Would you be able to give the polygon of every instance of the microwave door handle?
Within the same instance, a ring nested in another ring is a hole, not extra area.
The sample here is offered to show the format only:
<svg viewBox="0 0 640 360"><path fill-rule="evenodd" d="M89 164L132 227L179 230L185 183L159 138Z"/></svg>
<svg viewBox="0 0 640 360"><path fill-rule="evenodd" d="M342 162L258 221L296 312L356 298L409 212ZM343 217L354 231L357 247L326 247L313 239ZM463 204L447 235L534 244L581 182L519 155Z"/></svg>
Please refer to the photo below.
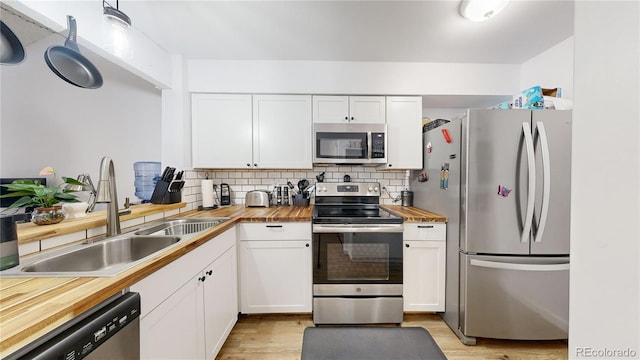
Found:
<svg viewBox="0 0 640 360"><path fill-rule="evenodd" d="M372 132L367 132L366 145L365 143L367 151L366 157L367 159L371 159L372 157Z"/></svg>

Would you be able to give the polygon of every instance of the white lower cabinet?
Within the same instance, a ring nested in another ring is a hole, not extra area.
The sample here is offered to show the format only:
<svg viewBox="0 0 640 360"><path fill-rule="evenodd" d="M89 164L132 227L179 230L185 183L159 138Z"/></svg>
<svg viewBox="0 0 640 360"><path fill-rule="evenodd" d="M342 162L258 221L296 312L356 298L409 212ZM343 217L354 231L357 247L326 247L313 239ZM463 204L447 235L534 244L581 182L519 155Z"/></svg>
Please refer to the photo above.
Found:
<svg viewBox="0 0 640 360"><path fill-rule="evenodd" d="M404 311L445 311L445 306L446 228L445 223L404 223L403 282Z"/></svg>
<svg viewBox="0 0 640 360"><path fill-rule="evenodd" d="M292 223L250 223L238 225L240 276L240 311L247 314L258 313L298 313L311 312L312 304L311 224L307 222L296 222Z"/></svg>
<svg viewBox="0 0 640 360"><path fill-rule="evenodd" d="M132 286L129 290L141 293L142 303L140 329L141 359L215 359L216 356L237 320L237 271L236 230L232 228Z"/></svg>

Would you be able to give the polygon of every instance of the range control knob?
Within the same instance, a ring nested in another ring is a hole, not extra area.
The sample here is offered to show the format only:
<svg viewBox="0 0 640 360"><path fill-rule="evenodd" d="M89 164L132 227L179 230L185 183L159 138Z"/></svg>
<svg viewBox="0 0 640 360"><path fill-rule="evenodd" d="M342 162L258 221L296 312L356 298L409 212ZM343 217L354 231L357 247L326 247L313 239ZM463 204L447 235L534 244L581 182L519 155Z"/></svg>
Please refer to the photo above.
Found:
<svg viewBox="0 0 640 360"><path fill-rule="evenodd" d="M379 192L379 188L376 186L374 189L375 192Z"/></svg>
<svg viewBox="0 0 640 360"><path fill-rule="evenodd" d="M373 192L374 191L373 187L368 187L368 192Z"/></svg>

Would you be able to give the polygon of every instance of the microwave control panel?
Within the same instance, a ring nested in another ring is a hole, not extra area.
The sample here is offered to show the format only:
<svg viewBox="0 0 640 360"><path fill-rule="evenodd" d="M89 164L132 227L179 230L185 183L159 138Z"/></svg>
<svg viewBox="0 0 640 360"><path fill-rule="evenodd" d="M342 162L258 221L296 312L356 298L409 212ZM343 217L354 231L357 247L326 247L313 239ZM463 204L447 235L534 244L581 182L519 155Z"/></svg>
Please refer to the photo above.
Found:
<svg viewBox="0 0 640 360"><path fill-rule="evenodd" d="M371 158L385 158L385 133L371 133Z"/></svg>

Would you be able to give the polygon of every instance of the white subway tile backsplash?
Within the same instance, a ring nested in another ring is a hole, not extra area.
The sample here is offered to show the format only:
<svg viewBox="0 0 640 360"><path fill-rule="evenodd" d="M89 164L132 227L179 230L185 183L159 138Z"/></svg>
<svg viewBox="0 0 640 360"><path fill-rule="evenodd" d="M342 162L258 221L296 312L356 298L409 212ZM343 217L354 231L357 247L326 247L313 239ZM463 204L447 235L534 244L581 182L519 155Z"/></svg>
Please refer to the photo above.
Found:
<svg viewBox="0 0 640 360"><path fill-rule="evenodd" d="M40 241L33 241L28 243L20 244L18 246L18 252L19 256L22 256L38 252L40 251Z"/></svg>
<svg viewBox="0 0 640 360"><path fill-rule="evenodd" d="M124 221L121 221L121 228L126 228L136 226L143 224L144 224L145 220L144 216L139 218L136 218Z"/></svg>
<svg viewBox="0 0 640 360"><path fill-rule="evenodd" d="M232 195L232 203L237 204L243 204L246 192L253 190L266 190L271 191L275 185L284 186L289 181L296 187L299 180L307 179L312 185L316 183L316 175L325 172L325 182L342 182L344 176L348 174L353 181L372 182L378 182L383 186L388 187L389 191L396 192L403 190L404 170L391 170L377 171L375 167L361 166L357 165L351 166L340 166L331 165L327 166L317 166L312 170L288 170L284 169L270 170L252 170L248 171L242 170L198 170L186 172L190 177L187 181L194 180L188 190L183 190L183 200L195 209L202 203L200 186L201 180L207 177L214 179L216 184L225 183L231 185ZM381 197L381 203L392 203L391 199Z"/></svg>
<svg viewBox="0 0 640 360"><path fill-rule="evenodd" d="M172 209L174 210L169 210L164 212L164 216L166 217L175 216L173 215L178 215L180 213L180 209Z"/></svg>
<svg viewBox="0 0 640 360"><path fill-rule="evenodd" d="M144 222L148 222L161 219L164 217L164 213L155 213L157 214L153 214L144 216Z"/></svg>
<svg viewBox="0 0 640 360"><path fill-rule="evenodd" d="M87 238L104 235L106 234L106 226L102 226L94 228L88 229L87 230Z"/></svg>
<svg viewBox="0 0 640 360"><path fill-rule="evenodd" d="M68 244L79 241L87 239L87 232L84 230L72 233L58 236L46 239L40 241L40 246L41 250L45 250Z"/></svg>

